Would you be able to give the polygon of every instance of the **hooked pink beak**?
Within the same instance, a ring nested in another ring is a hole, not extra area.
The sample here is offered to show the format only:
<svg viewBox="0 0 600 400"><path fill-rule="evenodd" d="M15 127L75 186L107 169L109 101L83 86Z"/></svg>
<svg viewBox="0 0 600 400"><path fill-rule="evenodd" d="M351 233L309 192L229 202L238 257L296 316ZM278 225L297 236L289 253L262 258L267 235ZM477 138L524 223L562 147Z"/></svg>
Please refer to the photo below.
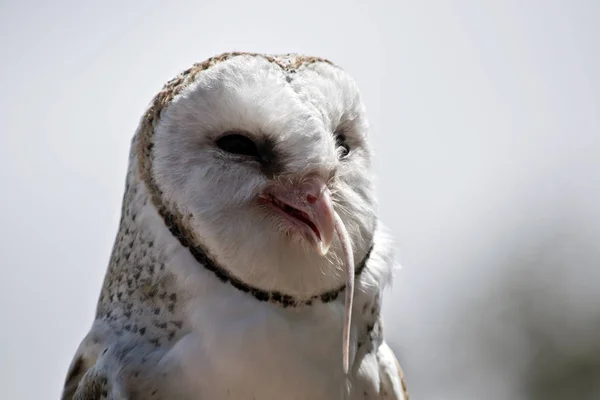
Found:
<svg viewBox="0 0 600 400"><path fill-rule="evenodd" d="M326 255L331 245L334 233L334 211L330 193L325 182L317 177L310 177L296 185L284 186L278 184L268 186L259 196L259 202L276 212L287 224L291 228L302 234L317 250L322 255Z"/></svg>

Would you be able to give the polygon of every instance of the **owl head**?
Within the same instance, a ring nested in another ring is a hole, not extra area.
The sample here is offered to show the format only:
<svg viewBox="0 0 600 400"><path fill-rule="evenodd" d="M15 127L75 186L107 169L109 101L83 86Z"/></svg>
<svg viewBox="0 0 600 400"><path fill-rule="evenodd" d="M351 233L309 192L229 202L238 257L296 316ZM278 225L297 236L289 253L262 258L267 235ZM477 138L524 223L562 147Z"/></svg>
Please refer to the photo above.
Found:
<svg viewBox="0 0 600 400"><path fill-rule="evenodd" d="M139 168L158 209L187 247L200 249L213 263L239 281L263 290L273 290L306 299L344 284L341 243L334 233L333 216L337 212L348 231L355 260L362 260L370 248L376 223L375 201L371 180L371 151L368 140L368 125L363 104L355 82L346 72L326 60L298 55L274 56L228 53L195 65L167 84L155 99L143 119L138 136Z"/></svg>

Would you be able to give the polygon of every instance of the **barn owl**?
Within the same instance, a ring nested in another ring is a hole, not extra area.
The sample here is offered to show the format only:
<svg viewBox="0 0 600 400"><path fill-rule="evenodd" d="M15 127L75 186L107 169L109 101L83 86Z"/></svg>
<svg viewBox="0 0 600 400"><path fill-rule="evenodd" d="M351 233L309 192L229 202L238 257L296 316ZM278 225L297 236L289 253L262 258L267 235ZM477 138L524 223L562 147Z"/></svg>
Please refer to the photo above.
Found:
<svg viewBox="0 0 600 400"><path fill-rule="evenodd" d="M91 329L78 348L68 370L62 399L233 399L287 400L376 399L408 399L400 366L382 335L381 307L382 291L390 280L394 259L393 243L378 219L371 175L372 152L368 138L368 123L356 83L346 72L328 60L295 54L276 56L246 53L226 53L194 65L167 83L149 105L133 137L119 227Z"/></svg>

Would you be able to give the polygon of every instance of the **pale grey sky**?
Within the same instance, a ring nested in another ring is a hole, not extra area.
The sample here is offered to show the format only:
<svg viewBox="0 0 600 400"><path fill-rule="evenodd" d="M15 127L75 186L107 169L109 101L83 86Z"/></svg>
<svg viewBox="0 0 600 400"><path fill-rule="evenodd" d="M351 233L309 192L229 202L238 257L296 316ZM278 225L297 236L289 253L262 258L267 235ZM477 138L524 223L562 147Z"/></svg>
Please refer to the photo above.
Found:
<svg viewBox="0 0 600 400"><path fill-rule="evenodd" d="M353 74L364 95L373 128L382 219L398 239L402 268L386 301L387 335L398 350L415 399L475 399L508 398L519 391L514 364L497 373L477 357L481 350L461 332L448 333L455 314L487 299L489 285L501 272L502 245L528 252L526 245L558 225L567 237L583 237L595 246L600 237L600 4L595 0L470 1L326 1L280 2L269 0L241 1L53 1L0 1L0 44L2 84L0 95L0 179L2 183L0 236L3 274L0 293L4 314L0 339L0 382L6 399L58 398L72 353L89 328L118 223L130 138L146 105L165 81L194 62L225 51L298 52L328 57ZM472 333L497 317L481 311L461 325ZM590 265L598 267L598 259L593 257Z"/></svg>

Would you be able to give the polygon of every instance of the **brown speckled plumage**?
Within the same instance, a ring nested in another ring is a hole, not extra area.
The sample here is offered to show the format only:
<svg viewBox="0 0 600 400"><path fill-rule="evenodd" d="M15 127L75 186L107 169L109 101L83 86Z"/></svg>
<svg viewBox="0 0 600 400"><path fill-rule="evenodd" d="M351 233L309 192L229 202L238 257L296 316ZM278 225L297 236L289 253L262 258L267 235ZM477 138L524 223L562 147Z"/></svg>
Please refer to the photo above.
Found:
<svg viewBox="0 0 600 400"><path fill-rule="evenodd" d="M128 175L123 204L122 218L98 304L96 317L108 322L116 328L137 334L158 345L163 341L176 338L176 333L181 327L182 323L177 314L177 292L171 281L172 277L166 269L163 250L154 246L155 239L149 230L140 229L137 219L138 207L147 201L148 194L143 186L136 182L134 177ZM148 323L146 314L155 315L154 321Z"/></svg>

